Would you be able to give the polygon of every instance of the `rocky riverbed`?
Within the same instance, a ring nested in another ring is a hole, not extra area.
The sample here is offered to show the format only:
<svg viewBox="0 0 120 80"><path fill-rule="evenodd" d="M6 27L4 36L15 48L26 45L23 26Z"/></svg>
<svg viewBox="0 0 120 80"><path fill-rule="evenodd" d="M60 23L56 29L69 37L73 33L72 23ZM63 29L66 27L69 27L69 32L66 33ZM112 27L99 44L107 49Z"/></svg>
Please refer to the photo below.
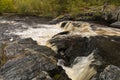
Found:
<svg viewBox="0 0 120 80"><path fill-rule="evenodd" d="M26 16L22 17L17 16L13 16L11 17L0 17L0 71L0 80L120 80L120 30L117 26L116 28L111 27L94 23L93 22L73 21L66 21L62 20L62 21L55 24L48 24L49 19Z"/></svg>

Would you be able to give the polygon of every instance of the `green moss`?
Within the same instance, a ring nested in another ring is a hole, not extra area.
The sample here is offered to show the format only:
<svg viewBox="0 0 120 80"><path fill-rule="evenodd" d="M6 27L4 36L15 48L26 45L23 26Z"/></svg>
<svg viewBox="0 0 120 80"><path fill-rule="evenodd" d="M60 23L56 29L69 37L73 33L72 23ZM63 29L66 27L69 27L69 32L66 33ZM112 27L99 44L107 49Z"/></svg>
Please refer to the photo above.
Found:
<svg viewBox="0 0 120 80"><path fill-rule="evenodd" d="M60 74L56 74L55 76L54 74L54 79L59 79L61 75Z"/></svg>

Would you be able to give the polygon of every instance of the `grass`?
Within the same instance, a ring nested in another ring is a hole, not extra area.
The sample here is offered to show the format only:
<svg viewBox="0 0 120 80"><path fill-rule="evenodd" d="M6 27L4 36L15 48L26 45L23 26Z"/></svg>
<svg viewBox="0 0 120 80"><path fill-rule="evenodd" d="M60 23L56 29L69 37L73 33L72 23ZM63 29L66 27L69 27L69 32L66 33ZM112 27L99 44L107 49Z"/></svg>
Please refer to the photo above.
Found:
<svg viewBox="0 0 120 80"><path fill-rule="evenodd" d="M0 13L14 13L27 15L31 15L46 16L56 16L67 13L74 15L76 15L82 12L91 11L91 7L96 8L98 7L98 9L101 5L102 7L104 3L107 2L111 5L119 6L120 5L120 1L118 0L91 0L93 1L89 0L0 0ZM99 8L98 10L100 10Z"/></svg>

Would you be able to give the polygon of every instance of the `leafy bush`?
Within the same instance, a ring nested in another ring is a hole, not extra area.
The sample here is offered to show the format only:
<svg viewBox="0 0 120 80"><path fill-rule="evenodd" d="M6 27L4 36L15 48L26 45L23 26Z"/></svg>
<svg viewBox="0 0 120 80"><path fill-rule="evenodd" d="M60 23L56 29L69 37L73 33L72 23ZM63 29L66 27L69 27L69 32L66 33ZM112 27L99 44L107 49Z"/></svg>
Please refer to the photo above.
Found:
<svg viewBox="0 0 120 80"><path fill-rule="evenodd" d="M12 12L20 14L38 15L49 16L56 16L62 14L69 13L73 15L76 15L82 12L89 11L90 8L92 7L97 8L98 6L98 10L100 10L99 8L105 4L105 2L108 2L110 4L119 6L120 4L120 0L0 0L0 13Z"/></svg>
<svg viewBox="0 0 120 80"><path fill-rule="evenodd" d="M13 0L0 0L0 12L13 12L14 10L14 4Z"/></svg>

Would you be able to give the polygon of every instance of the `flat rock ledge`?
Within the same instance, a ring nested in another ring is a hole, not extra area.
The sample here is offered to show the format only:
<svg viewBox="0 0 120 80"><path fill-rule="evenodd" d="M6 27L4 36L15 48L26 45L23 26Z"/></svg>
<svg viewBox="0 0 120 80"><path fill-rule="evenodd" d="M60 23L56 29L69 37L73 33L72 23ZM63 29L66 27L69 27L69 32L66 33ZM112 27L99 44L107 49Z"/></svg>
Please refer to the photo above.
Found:
<svg viewBox="0 0 120 80"><path fill-rule="evenodd" d="M52 78L48 75L47 71L49 71L55 68L56 66L56 59L54 59L54 55L56 54L54 51L49 48L45 46L41 46L37 45L37 43L30 38L26 38L28 39L22 39L18 41L16 41L12 43L7 44L5 48L4 46L4 53L6 60L6 64L5 62L3 66L1 66L0 73L1 76L3 80L33 80L31 79L36 80L42 80L40 79L44 78L44 80L52 80Z"/></svg>

